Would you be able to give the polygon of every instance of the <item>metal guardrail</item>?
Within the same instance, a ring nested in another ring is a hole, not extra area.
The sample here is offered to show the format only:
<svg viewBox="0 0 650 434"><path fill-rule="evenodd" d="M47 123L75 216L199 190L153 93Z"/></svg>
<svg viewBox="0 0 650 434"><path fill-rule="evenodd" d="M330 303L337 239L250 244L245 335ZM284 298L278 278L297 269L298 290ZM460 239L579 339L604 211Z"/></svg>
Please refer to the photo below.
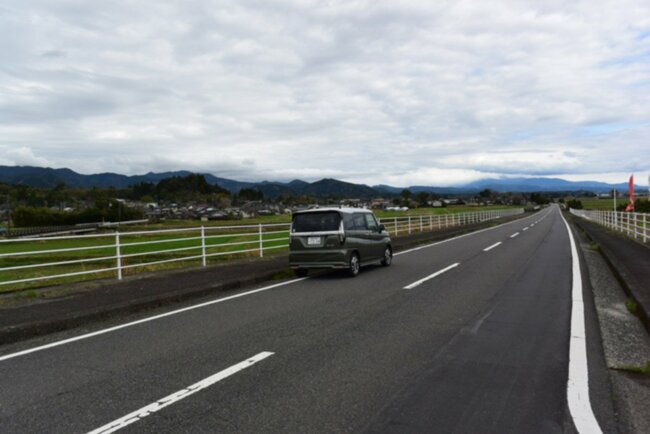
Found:
<svg viewBox="0 0 650 434"><path fill-rule="evenodd" d="M630 238L639 239L646 243L650 237L650 218L647 213L625 212L601 210L582 210L570 209L571 214L589 220L625 234Z"/></svg>
<svg viewBox="0 0 650 434"><path fill-rule="evenodd" d="M247 254L263 257L264 252L288 248L290 223L268 224L225 226L206 226L144 231L127 231L119 232L0 240L0 288L10 285L20 285L32 282L42 282L65 278L93 275L97 278L114 276L121 280L125 272L134 273L162 264L192 261L200 262L205 267L211 257ZM395 236L472 224L524 213L523 209L511 209L430 215L409 216L378 219L391 234Z"/></svg>

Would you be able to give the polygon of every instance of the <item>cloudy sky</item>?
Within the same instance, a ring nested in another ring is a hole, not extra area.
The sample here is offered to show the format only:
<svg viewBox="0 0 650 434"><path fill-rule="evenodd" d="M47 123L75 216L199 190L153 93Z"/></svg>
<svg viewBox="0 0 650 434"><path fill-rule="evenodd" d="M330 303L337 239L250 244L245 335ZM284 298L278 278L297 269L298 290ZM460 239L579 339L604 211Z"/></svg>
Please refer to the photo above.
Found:
<svg viewBox="0 0 650 434"><path fill-rule="evenodd" d="M202 171L242 180L276 180L334 178L366 183L452 185L492 176L556 176L574 180L625 181L631 172L645 178L650 170L650 2L646 0L584 1L289 1L166 1L6 0L0 7L0 164L68 167L85 174L107 171L129 174L182 169Z"/></svg>

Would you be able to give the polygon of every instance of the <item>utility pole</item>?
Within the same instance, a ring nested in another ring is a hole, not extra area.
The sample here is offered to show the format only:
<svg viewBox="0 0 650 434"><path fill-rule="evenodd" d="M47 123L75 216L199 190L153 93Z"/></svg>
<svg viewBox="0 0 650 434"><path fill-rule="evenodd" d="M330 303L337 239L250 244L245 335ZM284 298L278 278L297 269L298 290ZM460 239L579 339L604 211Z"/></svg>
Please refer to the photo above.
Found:
<svg viewBox="0 0 650 434"><path fill-rule="evenodd" d="M614 216L614 226L616 229L617 225L617 214L616 212L617 208L616 203L617 191L615 187L613 190L614 206L613 204Z"/></svg>

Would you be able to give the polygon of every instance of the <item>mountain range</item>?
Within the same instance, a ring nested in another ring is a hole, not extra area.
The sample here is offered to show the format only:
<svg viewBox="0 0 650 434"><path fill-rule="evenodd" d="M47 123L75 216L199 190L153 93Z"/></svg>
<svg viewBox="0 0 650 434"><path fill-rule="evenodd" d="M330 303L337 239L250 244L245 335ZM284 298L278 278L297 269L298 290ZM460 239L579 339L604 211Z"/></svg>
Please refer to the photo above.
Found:
<svg viewBox="0 0 650 434"><path fill-rule="evenodd" d="M104 173L85 175L66 168L57 169L28 166L0 166L0 183L46 188L51 188L62 182L69 188L105 188L114 187L119 189L143 182L156 183L165 178L176 176L185 176L194 172L182 170L130 176L114 173ZM254 188L260 190L266 197L275 198L284 194L324 197L330 196L364 198L399 194L405 187L397 187L386 185L371 186L351 183L329 178L322 179L311 183L301 180L294 180L290 182L246 182L218 177L208 173L202 173L209 184L215 184L236 194L241 188ZM485 179L454 187L442 187L417 185L406 187L415 193L422 191L446 195L463 194L472 194L484 189L489 189L499 192L531 192L578 191L607 192L614 188L623 191L627 191L627 183L611 184L593 181L574 182L556 178L525 178L495 178Z"/></svg>

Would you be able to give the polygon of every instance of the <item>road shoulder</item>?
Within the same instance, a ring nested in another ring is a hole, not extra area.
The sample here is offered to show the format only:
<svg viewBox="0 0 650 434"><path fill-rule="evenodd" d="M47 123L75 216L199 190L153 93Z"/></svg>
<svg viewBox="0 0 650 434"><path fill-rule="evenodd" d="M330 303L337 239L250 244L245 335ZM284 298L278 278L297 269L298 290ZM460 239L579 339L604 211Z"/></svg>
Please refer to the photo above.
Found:
<svg viewBox="0 0 650 434"><path fill-rule="evenodd" d="M590 374L590 390L595 411L604 432L650 432L650 414L646 411L650 406L650 378L639 373L630 372L630 368L643 366L650 361L650 339L641 321L629 312L626 306L626 294L622 287L595 244L581 230L576 230L584 270L585 305L588 309L586 320L587 324Z"/></svg>

